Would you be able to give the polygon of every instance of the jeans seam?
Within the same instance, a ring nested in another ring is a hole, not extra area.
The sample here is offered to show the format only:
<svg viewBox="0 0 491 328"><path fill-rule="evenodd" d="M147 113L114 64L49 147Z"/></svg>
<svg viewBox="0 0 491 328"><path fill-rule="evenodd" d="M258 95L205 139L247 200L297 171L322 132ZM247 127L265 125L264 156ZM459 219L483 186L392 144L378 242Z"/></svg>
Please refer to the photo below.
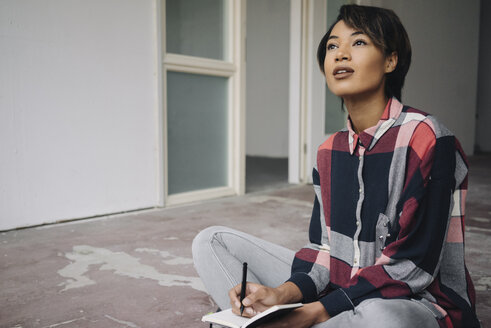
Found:
<svg viewBox="0 0 491 328"><path fill-rule="evenodd" d="M240 238L245 241L257 247L262 250L266 253L277 259L287 265L290 265L291 263L286 262L275 254L268 251L263 247L257 244L252 242L248 239L244 237L239 234L233 232L227 231L223 232L220 233L224 234L230 234Z"/></svg>
<svg viewBox="0 0 491 328"><path fill-rule="evenodd" d="M218 255L217 255L213 246L213 241L214 239L218 240L215 236L219 233L217 232L218 233L213 233L210 239L209 246L211 249L212 253L216 260L220 268L227 278L231 286L233 287L238 284L237 283L229 273L229 271L225 269L225 267L222 263Z"/></svg>
<svg viewBox="0 0 491 328"><path fill-rule="evenodd" d="M232 231L223 231L221 232L216 232L212 234L211 239L209 244L213 254L218 264L229 280L233 287L239 283L233 279L222 263L217 255L213 246L212 243L214 239L218 241L217 235L222 234L229 234L239 238L253 245L280 261L287 265L291 264L287 262L277 256L273 253L270 252L263 247L253 242L249 239L244 237L243 236Z"/></svg>

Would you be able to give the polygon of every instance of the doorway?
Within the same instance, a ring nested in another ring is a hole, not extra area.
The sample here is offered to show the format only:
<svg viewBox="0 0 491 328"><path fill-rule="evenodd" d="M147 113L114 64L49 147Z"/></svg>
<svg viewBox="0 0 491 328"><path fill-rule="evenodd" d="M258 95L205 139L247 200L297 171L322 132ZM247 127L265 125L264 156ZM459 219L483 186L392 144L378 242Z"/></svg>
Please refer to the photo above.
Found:
<svg viewBox="0 0 491 328"><path fill-rule="evenodd" d="M252 192L276 188L288 185L288 153L289 79L290 12L290 0L247 0L246 47L246 148L246 192Z"/></svg>

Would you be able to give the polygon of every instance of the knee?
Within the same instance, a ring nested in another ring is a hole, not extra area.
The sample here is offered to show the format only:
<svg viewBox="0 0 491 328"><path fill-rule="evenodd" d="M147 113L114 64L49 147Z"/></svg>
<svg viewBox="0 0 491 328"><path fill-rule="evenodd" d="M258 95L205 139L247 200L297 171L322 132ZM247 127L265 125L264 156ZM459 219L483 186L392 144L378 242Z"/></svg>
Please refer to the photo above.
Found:
<svg viewBox="0 0 491 328"><path fill-rule="evenodd" d="M383 318L386 320L396 319L397 314L397 308L393 310L393 301L385 299L369 299L364 301L356 308L356 312L362 314L364 318L370 319Z"/></svg>
<svg viewBox="0 0 491 328"><path fill-rule="evenodd" d="M225 230L227 228L220 226L212 226L207 228L206 228L201 231L197 234L193 240L192 245L192 250L193 258L196 258L201 253L207 249L209 249L209 247L216 235Z"/></svg>
<svg viewBox="0 0 491 328"><path fill-rule="evenodd" d="M420 326L413 323L418 321L418 316L421 312L419 306L412 301L403 299L374 299L362 302L357 308L357 312L361 311L363 318L370 322L380 322L380 320L387 322L397 322L399 327L409 327ZM432 319L431 315L429 319ZM423 325L419 327L425 327Z"/></svg>

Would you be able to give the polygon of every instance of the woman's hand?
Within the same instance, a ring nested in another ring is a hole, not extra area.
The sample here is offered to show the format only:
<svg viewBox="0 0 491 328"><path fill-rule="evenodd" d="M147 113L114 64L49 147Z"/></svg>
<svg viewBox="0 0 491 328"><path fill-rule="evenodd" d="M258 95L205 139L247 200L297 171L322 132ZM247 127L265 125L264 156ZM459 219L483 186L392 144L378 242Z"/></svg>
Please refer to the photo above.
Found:
<svg viewBox="0 0 491 328"><path fill-rule="evenodd" d="M290 327L307 328L319 323L327 321L330 317L326 311L323 305L319 302L315 302L306 304L302 307L294 310L288 314L278 319L266 324L259 326L262 328L281 328Z"/></svg>
<svg viewBox="0 0 491 328"><path fill-rule="evenodd" d="M246 296L243 301L244 309L243 316L251 317L265 310L274 305L279 304L279 296L277 291L273 288L267 287L259 284L248 282L246 286ZM232 306L232 312L236 314L240 314L240 309L241 305L240 300L241 283L229 291L230 302Z"/></svg>
<svg viewBox="0 0 491 328"><path fill-rule="evenodd" d="M290 282L287 282L276 288L267 287L259 284L248 282L246 286L246 296L243 301L244 309L243 316L251 317L260 312L262 312L272 306L279 304L286 304L300 301L302 298L302 294L296 285ZM232 312L236 314L240 314L240 299L241 283L229 291L230 302L232 307Z"/></svg>

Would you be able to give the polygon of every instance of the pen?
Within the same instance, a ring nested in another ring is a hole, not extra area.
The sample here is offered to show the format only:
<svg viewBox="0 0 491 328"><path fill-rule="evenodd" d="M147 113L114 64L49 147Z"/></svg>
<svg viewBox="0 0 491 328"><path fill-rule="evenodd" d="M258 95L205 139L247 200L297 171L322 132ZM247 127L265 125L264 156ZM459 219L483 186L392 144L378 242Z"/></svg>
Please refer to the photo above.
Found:
<svg viewBox="0 0 491 328"><path fill-rule="evenodd" d="M244 310L244 306L242 303L242 302L245 297L246 289L247 271L247 264L245 261L243 264L242 280L240 298L241 305L240 308L240 315L242 316Z"/></svg>

